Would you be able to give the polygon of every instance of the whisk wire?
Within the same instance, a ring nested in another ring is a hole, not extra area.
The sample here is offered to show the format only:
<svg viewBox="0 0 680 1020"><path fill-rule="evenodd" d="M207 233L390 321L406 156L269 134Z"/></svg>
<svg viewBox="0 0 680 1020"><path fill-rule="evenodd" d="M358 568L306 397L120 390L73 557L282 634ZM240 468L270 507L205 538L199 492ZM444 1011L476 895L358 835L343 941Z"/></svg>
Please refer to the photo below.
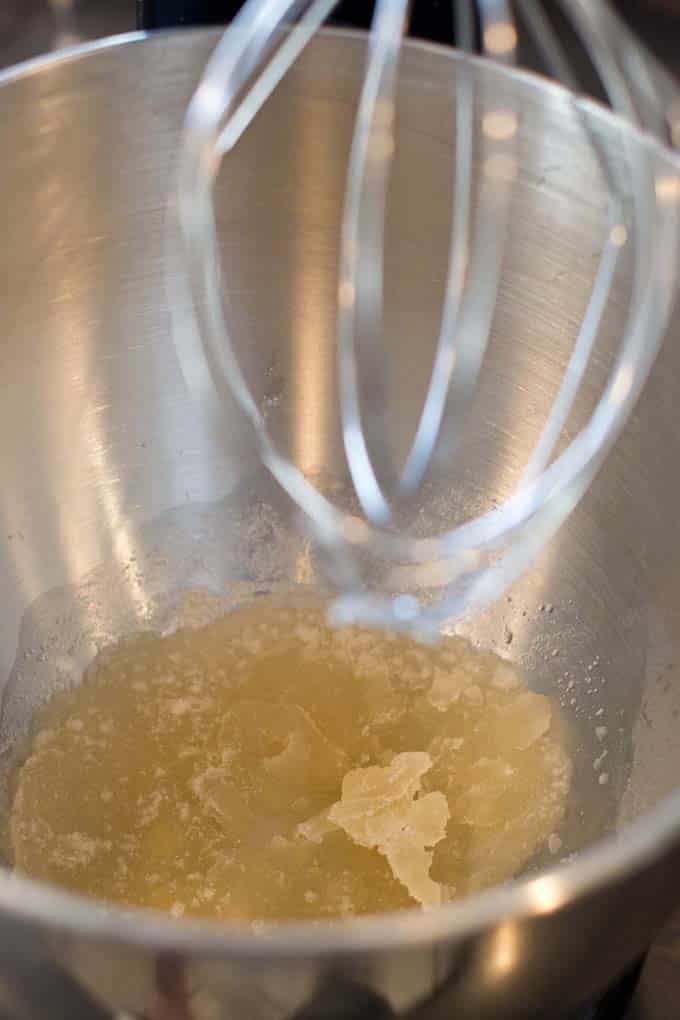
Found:
<svg viewBox="0 0 680 1020"><path fill-rule="evenodd" d="M337 5L339 0L318 0L309 4L300 18L285 35L280 47L273 55L269 63L264 66L260 74L253 84L249 93L238 105L227 122L223 126L216 145L218 155L223 156L232 149L274 90ZM291 8L302 5L290 4Z"/></svg>
<svg viewBox="0 0 680 1020"><path fill-rule="evenodd" d="M456 153L452 176L453 206L443 308L429 385L410 449L400 473L392 465L386 415L383 325L383 261L387 196L394 156L398 63L410 0L377 0L349 162L341 235L337 344L342 429L347 462L365 520L344 514L278 450L240 369L233 346L219 260L212 192L220 160L228 153L332 9L335 0L248 0L211 58L188 111L180 166L178 211L184 238L187 268L207 371L200 378L201 395L211 377L216 408L223 392L231 391L254 428L263 462L306 515L330 563L334 582L346 593L336 603L337 617L432 633L443 621L483 609L513 583L579 502L620 431L642 387L659 346L677 283L679 175L652 143L621 127L622 146L631 184L631 198L624 197L618 174L592 126L588 104L572 94L569 101L593 152L607 188L606 234L584 316L554 402L516 487L501 504L432 538L416 538L394 529L394 510L401 500L417 491L436 458L450 459L459 444L489 342L516 179L520 169L520 111L504 91L479 103L474 65L466 54L455 60ZM668 137L678 96L603 0L558 0L597 72L616 113L657 138ZM632 245L633 280L628 311L612 370L590 417L564 449L555 455L592 360L623 248ZM512 68L517 59L518 30L507 0L476 0L484 55ZM522 18L554 72L570 87L576 84L567 58L538 0L517 0ZM389 564L387 591L365 590L361 556L367 550ZM457 31L465 49L473 47L473 2L455 0ZM440 600L426 603L403 592L414 578L442 590ZM479 104L484 110L478 147L474 136Z"/></svg>
<svg viewBox="0 0 680 1020"><path fill-rule="evenodd" d="M338 367L343 436L347 460L358 499L368 519L379 525L389 520L391 514L368 447L367 431L377 443L382 462L389 463L389 453L380 362L384 363L384 353L379 350L383 301L383 250L385 206L394 145L394 93L401 41L406 23L408 0L377 0L369 44L364 82L360 98L349 162L341 240L337 330ZM374 386L373 400L369 402L370 423L367 430L360 404L356 339L357 321L362 324L369 364L369 374Z"/></svg>

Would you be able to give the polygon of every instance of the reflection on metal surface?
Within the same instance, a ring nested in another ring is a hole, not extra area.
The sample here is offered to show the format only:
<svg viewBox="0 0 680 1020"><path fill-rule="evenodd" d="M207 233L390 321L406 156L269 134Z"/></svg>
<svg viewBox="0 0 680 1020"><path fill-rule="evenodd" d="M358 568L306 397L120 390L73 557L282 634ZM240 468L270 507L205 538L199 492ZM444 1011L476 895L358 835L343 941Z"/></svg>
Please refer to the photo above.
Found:
<svg viewBox="0 0 680 1020"><path fill-rule="evenodd" d="M530 882L527 887L528 897L536 914L546 914L554 912L564 905L568 897L565 888L558 875L544 875Z"/></svg>
<svg viewBox="0 0 680 1020"><path fill-rule="evenodd" d="M622 404L626 401L633 382L632 373L628 366L622 366L615 376L612 392L612 396L615 402Z"/></svg>
<svg viewBox="0 0 680 1020"><path fill-rule="evenodd" d="M55 32L51 46L52 50L59 50L78 45L84 38L78 30L74 0L49 0L49 5L54 14L55 24Z"/></svg>
<svg viewBox="0 0 680 1020"><path fill-rule="evenodd" d="M315 472L326 463L329 443L328 414L337 399L332 372L328 363L329 298L334 299L335 290L328 287L329 258L333 262L333 251L327 247L329 240L320 238L317 225L323 221L328 197L324 192L329 180L337 176L341 179L344 162L337 150L337 130L330 118L319 123L305 117L295 119L296 142L293 148L295 164L290 170L294 185L294 219L297 229L291 241L293 252L290 339L293 350L292 384L294 410L293 433L293 460L304 473ZM353 300L354 295L346 292L341 296L348 301ZM319 263L315 265L315 255L321 256Z"/></svg>
<svg viewBox="0 0 680 1020"><path fill-rule="evenodd" d="M490 139L500 141L510 139L516 134L518 126L518 121L517 116L514 112L505 110L496 110L488 113L483 117L482 128L485 135Z"/></svg>
<svg viewBox="0 0 680 1020"><path fill-rule="evenodd" d="M81 36L76 32L68 30L63 30L56 33L54 40L53 46L55 50L63 49L77 45L83 41Z"/></svg>
<svg viewBox="0 0 680 1020"><path fill-rule="evenodd" d="M676 202L680 201L680 176L676 175L668 175L657 178L655 186L657 196L660 201L671 202Z"/></svg>
<svg viewBox="0 0 680 1020"><path fill-rule="evenodd" d="M506 22L499 22L490 26L484 33L484 46L493 56L503 56L511 53L517 43L517 35L515 27L511 24Z"/></svg>
<svg viewBox="0 0 680 1020"><path fill-rule="evenodd" d="M507 182L512 182L516 178L518 170L517 160L512 156L500 153L487 158L484 163L484 172L486 176L493 180Z"/></svg>
<svg viewBox="0 0 680 1020"><path fill-rule="evenodd" d="M671 139L674 146L680 147L680 99L675 99L671 104L669 112L669 119L671 135Z"/></svg>
<svg viewBox="0 0 680 1020"><path fill-rule="evenodd" d="M520 928L516 923L509 921L499 926L492 939L488 966L489 978L493 981L501 980L513 972L518 962L521 954L522 938Z"/></svg>
<svg viewBox="0 0 680 1020"><path fill-rule="evenodd" d="M156 962L155 969L155 978L154 1001L151 1009L150 1020L191 1020L191 1014L187 992L185 969L182 959L169 956L160 956Z"/></svg>
<svg viewBox="0 0 680 1020"><path fill-rule="evenodd" d="M99 416L91 414L89 427L86 432L86 441L89 453L89 461L97 482L97 492L102 510L106 519L106 524L116 561L126 570L128 581L126 593L138 619L144 619L149 613L149 601L144 589L143 577L138 574L136 564L138 551L132 534L132 530L121 509L121 480L117 475L116 466L109 461L110 447L98 432ZM82 576L82 572L73 572L74 577Z"/></svg>
<svg viewBox="0 0 680 1020"><path fill-rule="evenodd" d="M351 282L344 279L340 284L338 294L340 304L350 309L355 303L355 289Z"/></svg>
<svg viewBox="0 0 680 1020"><path fill-rule="evenodd" d="M611 229L610 236L611 243L617 247L623 247L626 243L628 239L628 231L625 225L621 224L617 224Z"/></svg>

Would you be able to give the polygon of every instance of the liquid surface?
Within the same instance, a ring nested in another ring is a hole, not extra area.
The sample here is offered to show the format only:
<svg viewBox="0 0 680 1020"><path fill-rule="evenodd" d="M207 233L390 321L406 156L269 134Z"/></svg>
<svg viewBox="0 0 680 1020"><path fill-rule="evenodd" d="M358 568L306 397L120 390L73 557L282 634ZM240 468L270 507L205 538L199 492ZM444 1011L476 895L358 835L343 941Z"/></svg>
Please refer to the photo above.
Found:
<svg viewBox="0 0 680 1020"><path fill-rule="evenodd" d="M513 876L560 826L572 771L549 699L528 691L513 666L454 637L428 649L408 639L360 630L328 628L321 610L288 607L264 599L203 626L164 636L142 633L104 651L91 665L83 684L49 709L17 778L10 823L10 838L16 869L83 893L185 915L244 920L324 917L437 904Z"/></svg>

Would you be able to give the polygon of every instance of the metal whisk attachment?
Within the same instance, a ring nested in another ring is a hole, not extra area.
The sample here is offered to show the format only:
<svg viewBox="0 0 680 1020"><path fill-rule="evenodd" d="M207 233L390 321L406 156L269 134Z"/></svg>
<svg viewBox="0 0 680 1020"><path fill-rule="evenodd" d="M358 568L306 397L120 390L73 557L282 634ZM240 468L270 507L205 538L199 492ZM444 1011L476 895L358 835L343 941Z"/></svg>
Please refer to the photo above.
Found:
<svg viewBox="0 0 680 1020"><path fill-rule="evenodd" d="M635 403L657 352L676 287L680 174L667 150L680 136L680 104L673 84L602 0L562 0L550 7L535 0L454 0L457 41L464 54L455 62L456 145L450 249L439 334L428 389L408 456L400 469L391 466L387 428L380 398L362 407L360 390L367 380L374 395L382 393L385 352L380 336L383 313L383 254L386 199L394 150L395 99L401 44L408 27L409 0L377 0L367 48L366 66L349 161L342 228L337 320L339 396L346 457L362 516L348 515L332 503L277 448L239 368L224 307L212 196L217 169L297 57L330 14L336 0L249 0L225 33L210 60L187 112L179 181L179 211L189 275L213 400L228 387L257 432L262 460L307 517L340 592L334 608L338 618L406 628L426 635L448 620L480 610L501 595L524 570L583 496ZM515 490L502 504L435 537L416 538L395 526L395 512L418 491L434 461L453 455L474 398L488 342L499 284L511 200L518 171L518 127L523 113L504 92L484 117L482 128L482 180L473 181L474 63L472 53L478 38L483 57L511 67L517 63L521 33L542 56L553 75L572 90L572 103L608 188L608 221L589 300L557 395ZM629 310L612 370L591 416L567 445L556 451L594 351L621 251L632 244L633 283ZM578 96L578 83L554 25L555 12L569 25L613 110L636 125L642 134L621 133L632 186L626 196ZM378 589L367 581L362 564L367 553L388 565ZM438 599L421 600L418 591L437 588Z"/></svg>

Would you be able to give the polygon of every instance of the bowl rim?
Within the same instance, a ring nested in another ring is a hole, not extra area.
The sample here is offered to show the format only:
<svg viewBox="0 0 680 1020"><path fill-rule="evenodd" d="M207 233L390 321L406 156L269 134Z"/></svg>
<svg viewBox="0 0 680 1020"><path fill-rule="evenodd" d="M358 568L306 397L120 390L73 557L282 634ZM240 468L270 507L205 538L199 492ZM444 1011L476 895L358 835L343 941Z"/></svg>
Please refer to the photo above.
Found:
<svg viewBox="0 0 680 1020"><path fill-rule="evenodd" d="M320 922L278 922L263 928L235 923L171 918L158 911L121 907L73 893L0 867L0 913L49 928L149 950L171 951L206 957L256 958L262 960L354 955L420 947L463 939L501 922L524 921L571 906L651 865L680 844L680 786L618 832L608 835L567 861L542 870L539 874L517 879L426 912L416 908L396 912ZM218 37L220 28L198 28L154 32L134 31L83 43L0 70L0 88L45 71L137 43L199 34ZM632 138L680 168L680 156L634 125L625 124L619 117L594 100L578 98L589 115L628 131ZM533 90L563 100L569 93L563 86L529 71L506 68L477 57L469 58L486 73L518 81ZM406 40L407 48L454 61L463 57L453 48L417 40ZM365 38L365 32L343 29L324 29L322 34L353 41Z"/></svg>

